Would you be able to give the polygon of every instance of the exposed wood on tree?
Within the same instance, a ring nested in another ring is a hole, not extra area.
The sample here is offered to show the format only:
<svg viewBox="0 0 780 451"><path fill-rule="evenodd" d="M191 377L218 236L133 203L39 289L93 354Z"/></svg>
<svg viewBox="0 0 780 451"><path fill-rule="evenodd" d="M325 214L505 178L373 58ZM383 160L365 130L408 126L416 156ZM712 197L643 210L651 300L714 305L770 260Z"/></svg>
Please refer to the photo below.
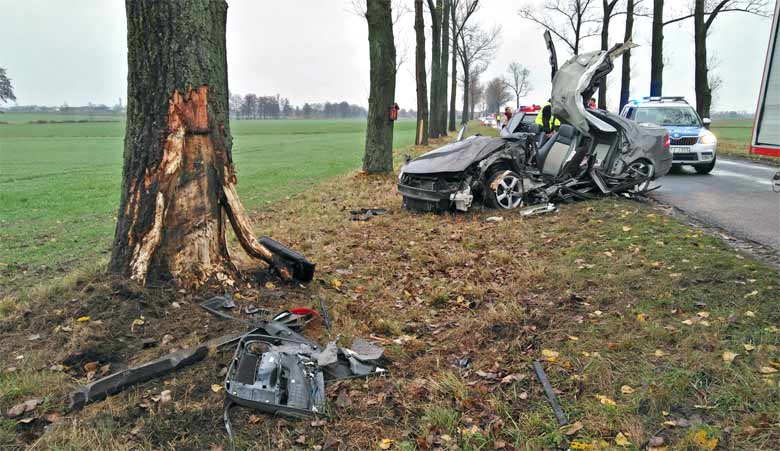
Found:
<svg viewBox="0 0 780 451"><path fill-rule="evenodd" d="M231 155L232 142L229 129L225 34L227 3L222 0L172 0L165 2L146 0L126 0L128 31L128 104L121 200L109 270L143 283L172 279L182 283L197 282L217 272L233 269L226 243L226 210L240 227L234 227L239 242L251 255L272 262L273 254L256 242L250 221L235 193L236 177ZM283 276L290 274L285 268L280 268Z"/></svg>
<svg viewBox="0 0 780 451"><path fill-rule="evenodd" d="M415 0L414 7L415 18L416 52L416 57L415 61L416 69L417 114L417 126L416 145L428 145L428 103L426 63L425 34L423 12L423 0Z"/></svg>
<svg viewBox="0 0 780 451"><path fill-rule="evenodd" d="M368 25L368 35L370 55L370 86L369 105L365 152L363 162L363 170L369 174L380 173L390 173L393 169L392 147L393 141L393 123L390 119L390 109L394 102L396 78L396 51L394 42L391 0L367 0L366 17Z"/></svg>

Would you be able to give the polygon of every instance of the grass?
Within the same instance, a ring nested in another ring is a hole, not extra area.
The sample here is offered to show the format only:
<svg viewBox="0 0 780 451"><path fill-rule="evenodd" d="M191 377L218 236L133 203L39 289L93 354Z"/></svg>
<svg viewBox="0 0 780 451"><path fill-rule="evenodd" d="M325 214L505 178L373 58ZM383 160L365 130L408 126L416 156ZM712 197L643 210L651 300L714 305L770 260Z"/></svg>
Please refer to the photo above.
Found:
<svg viewBox="0 0 780 451"><path fill-rule="evenodd" d="M339 382L327 390L332 413L324 424L252 415L247 409L235 409L232 418L238 449L310 449L316 446L352 449L376 449L387 438L395 449L645 449L650 437L661 437L669 450L771 450L780 440L780 312L777 308L777 270L737 253L722 242L647 205L614 198L563 205L560 213L524 219L515 213L498 213L505 221L485 223L496 211L481 210L455 215L417 215L401 209L393 177L367 177L353 172L325 180L293 197L254 211L256 224L317 263L317 280L305 286L248 282L235 288L239 310L252 301L276 310L299 305L316 307L318 297L326 300L333 323L332 333L314 324L305 333L322 342L337 337L377 335L387 343L390 377ZM221 425L223 395L211 392L210 385L221 381L218 368L231 359L231 349L213 353L207 360L168 377L149 382L59 419L44 433L43 413L62 412L68 389L87 380L79 363L65 374L47 368L95 347L112 351L91 358L113 365L143 361L180 346L236 328L201 311L194 302L209 292L181 293L166 287L146 289L112 279L94 268L29 293L23 304L9 296L0 325L0 409L34 397L47 399L29 424L8 420L0 421L0 437L9 447L36 444L36 449L204 449L229 447ZM559 428L530 364L541 359L569 421L582 426L575 433ZM349 221L349 209L368 206L388 208L389 214L363 222ZM160 340L167 333L175 338L168 346L143 350L142 339ZM153 400L163 390L172 390L173 402L163 405ZM133 319L145 316L144 328L131 331ZM396 153L417 153L425 149L405 148ZM42 335L37 341L27 339L33 331ZM350 401L335 404L340 392Z"/></svg>
<svg viewBox="0 0 780 451"><path fill-rule="evenodd" d="M711 129L718 139L718 145L717 150L719 154L772 162L777 162L777 158L774 158L750 153L750 146L754 124L752 119L741 119L737 120L718 120L713 122Z"/></svg>
<svg viewBox="0 0 780 451"><path fill-rule="evenodd" d="M50 274L70 267L79 260L89 260L108 254L114 229L114 219L119 199L124 129L124 122L36 124L29 122L36 120L60 120L46 115L5 114L2 119L13 123L0 126L0 243L1 280L5 286L9 277ZM239 178L238 189L245 206L251 210L294 195L312 187L321 181L354 169L361 162L365 121L233 121L232 128L234 139L233 155ZM414 140L414 122L401 121L396 124L395 146L406 146Z"/></svg>

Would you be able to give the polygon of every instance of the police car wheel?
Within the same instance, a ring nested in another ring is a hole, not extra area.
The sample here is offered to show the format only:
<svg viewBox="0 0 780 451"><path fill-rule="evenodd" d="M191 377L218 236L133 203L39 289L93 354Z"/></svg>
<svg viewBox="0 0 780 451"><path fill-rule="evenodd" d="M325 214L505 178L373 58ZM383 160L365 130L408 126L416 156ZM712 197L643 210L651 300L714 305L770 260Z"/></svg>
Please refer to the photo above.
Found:
<svg viewBox="0 0 780 451"><path fill-rule="evenodd" d="M694 168L698 174L703 175L709 174L714 168L716 163L716 157L713 157L713 160L708 164L702 165L698 165L694 166Z"/></svg>

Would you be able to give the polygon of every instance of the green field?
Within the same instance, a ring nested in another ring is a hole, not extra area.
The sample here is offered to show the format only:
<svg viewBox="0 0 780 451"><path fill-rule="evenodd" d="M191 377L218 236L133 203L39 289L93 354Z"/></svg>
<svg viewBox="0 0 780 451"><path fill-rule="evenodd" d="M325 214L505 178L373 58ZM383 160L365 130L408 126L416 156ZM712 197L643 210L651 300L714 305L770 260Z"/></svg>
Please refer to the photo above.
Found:
<svg viewBox="0 0 780 451"><path fill-rule="evenodd" d="M108 252L113 234L121 177L124 122L33 124L32 120L69 120L52 115L3 114L1 120L9 123L0 125L0 274L7 275L23 270L37 272L68 267L73 261L93 259ZM245 205L250 210L300 192L327 178L358 168L361 163L365 124L365 120L325 121L292 120L288 121L235 121L231 124L234 141L233 155L239 178L238 191ZM414 121L401 121L396 126L395 146L410 145L414 138Z"/></svg>
<svg viewBox="0 0 780 451"><path fill-rule="evenodd" d="M749 156L749 149L752 133L753 121L749 119L741 119L737 120L714 120L711 129L718 139L718 153L727 154L742 156Z"/></svg>

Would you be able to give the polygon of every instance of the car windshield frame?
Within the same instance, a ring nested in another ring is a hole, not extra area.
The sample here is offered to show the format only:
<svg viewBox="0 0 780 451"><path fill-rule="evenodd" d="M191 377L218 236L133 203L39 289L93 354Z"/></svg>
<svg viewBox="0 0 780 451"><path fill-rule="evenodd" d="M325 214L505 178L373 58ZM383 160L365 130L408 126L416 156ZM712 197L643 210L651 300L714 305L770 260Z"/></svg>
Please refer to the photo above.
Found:
<svg viewBox="0 0 780 451"><path fill-rule="evenodd" d="M635 110L633 119L637 122L642 123L647 123L664 127L702 127L701 120L693 107L688 105L645 106L640 105ZM656 112L651 120L647 113L652 111ZM678 118L673 117L670 113L678 111Z"/></svg>

